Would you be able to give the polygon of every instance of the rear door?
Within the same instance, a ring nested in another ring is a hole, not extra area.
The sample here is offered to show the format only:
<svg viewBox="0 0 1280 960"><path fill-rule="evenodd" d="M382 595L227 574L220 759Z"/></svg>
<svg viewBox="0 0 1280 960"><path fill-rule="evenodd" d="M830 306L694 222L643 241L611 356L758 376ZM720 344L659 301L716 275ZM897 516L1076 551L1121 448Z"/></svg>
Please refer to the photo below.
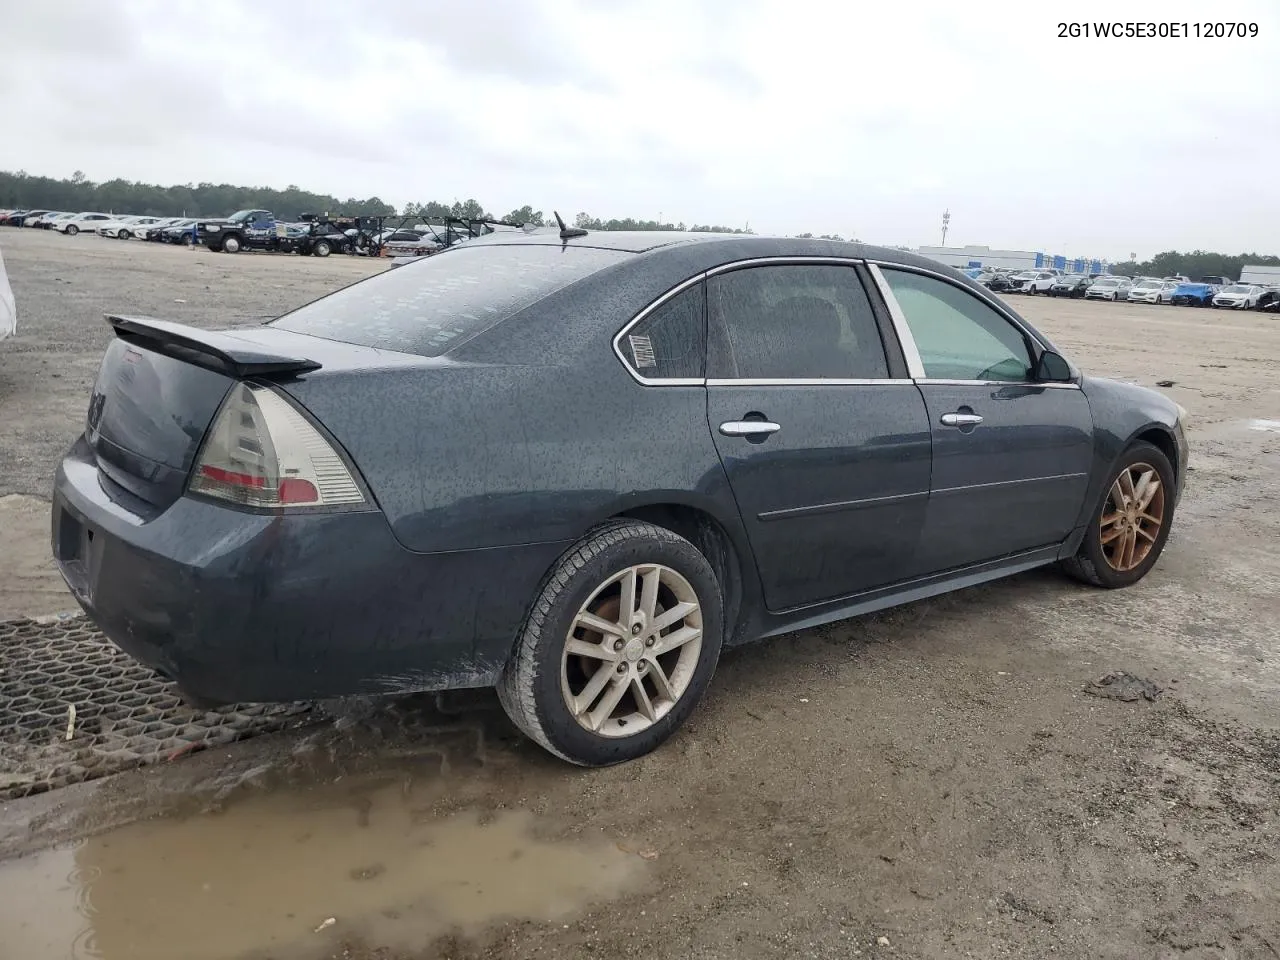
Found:
<svg viewBox="0 0 1280 960"><path fill-rule="evenodd" d="M751 543L768 609L778 611L839 598L904 579L913 568L929 490L930 435L926 409L891 335L886 341L857 267L850 261L805 261L783 259L745 266L712 275L707 282L708 319L707 398L709 425Z"/></svg>
<svg viewBox="0 0 1280 960"><path fill-rule="evenodd" d="M931 487L920 552L921 573L933 573L1060 543L1071 531L1083 505L1093 454L1093 423L1087 399L1076 383L1038 383L1032 376L1035 344L1026 329L966 288L934 274L884 265L872 268L900 327L929 414L933 454Z"/></svg>

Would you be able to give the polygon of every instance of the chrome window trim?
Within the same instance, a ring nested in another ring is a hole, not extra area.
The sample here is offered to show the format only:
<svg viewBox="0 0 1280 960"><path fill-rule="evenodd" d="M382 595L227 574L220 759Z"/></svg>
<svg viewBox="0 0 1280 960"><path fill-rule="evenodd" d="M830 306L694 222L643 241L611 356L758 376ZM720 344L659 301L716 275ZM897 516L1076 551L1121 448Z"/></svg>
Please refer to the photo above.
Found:
<svg viewBox="0 0 1280 960"><path fill-rule="evenodd" d="M1081 389L1077 381L1048 383L1033 381L964 381L927 378L915 341L906 322L905 316L882 271L882 267L928 276L946 283L972 296L980 302L990 307L1043 350L1050 349L1042 338L984 288L980 296L945 273L916 265L869 259L866 263L887 305L907 359L908 371L917 382L947 383L955 385L985 385L989 383L1032 385L1042 387ZM1079 369L1064 356L1073 372L1079 377Z"/></svg>
<svg viewBox="0 0 1280 960"><path fill-rule="evenodd" d="M834 265L853 267L866 262L863 258L826 256L779 255L738 260L715 266L684 281L665 292L641 310L614 335L612 342L613 351L629 375L642 386L707 386L712 382L704 378L652 378L643 376L632 365L622 350L621 343L626 334L652 312L686 289L715 275L755 266L788 264L801 265L805 264ZM718 379L713 382L718 386L733 384L762 385L799 385L832 384L852 385L866 383L897 382L908 383L908 379L879 381L794 380L771 380L766 383L756 383L750 380Z"/></svg>
<svg viewBox="0 0 1280 960"><path fill-rule="evenodd" d="M713 387L746 386L750 387L773 386L846 386L895 385L911 385L915 382L908 378L869 378L857 379L823 378L707 378L706 386Z"/></svg>
<svg viewBox="0 0 1280 960"><path fill-rule="evenodd" d="M972 380L936 378L917 378L913 382L919 385L975 386L1008 387L1012 386L1021 387L1059 389L1081 389L1080 384L1073 382L1059 382Z"/></svg>
<svg viewBox="0 0 1280 960"><path fill-rule="evenodd" d="M914 380L922 379L925 375L922 363L914 337L907 324L905 316L900 306L880 268L879 261L867 261L868 269L890 314L890 318L901 347L910 377Z"/></svg>
<svg viewBox="0 0 1280 960"><path fill-rule="evenodd" d="M676 296L706 279L708 272L702 272L672 287L642 309L616 333L612 341L613 351L631 377L644 386L706 386L706 377L694 378L651 378L643 376L635 369L622 351L621 342L624 336L634 327L654 311ZM704 365L705 361L706 340L704 335Z"/></svg>
<svg viewBox="0 0 1280 960"><path fill-rule="evenodd" d="M613 351L629 375L642 386L764 387L777 386L857 386L914 385L985 386L999 387L1022 386L1057 389L1082 389L1078 382L1058 382L959 380L927 377L914 340L900 306L881 270L881 266L934 277L973 294L942 272L907 264L851 257L779 255L741 260L724 263L689 278L666 291L641 310L616 333L612 341ZM905 378L653 378L643 376L630 364L620 344L627 333L655 310L689 288L714 276L751 266L821 264L853 267L859 264L866 265L888 310L907 365L909 376ZM1043 341L999 303L988 297L980 297L981 301L991 307L1044 349Z"/></svg>
<svg viewBox="0 0 1280 960"><path fill-rule="evenodd" d="M728 262L709 269L705 275L708 277L740 269L768 265L833 265L853 267L866 262L863 258L828 256L776 255Z"/></svg>
<svg viewBox="0 0 1280 960"><path fill-rule="evenodd" d="M981 295L976 295L974 290L956 282L954 278L942 272L910 264L895 263L887 261L867 261L877 267L882 266L893 269L929 276L947 283L969 294L993 309L1011 323L1026 336L1035 342L1043 349L1048 348L1039 335L1027 327L1024 321L1011 312L1007 306L995 298L984 287Z"/></svg>

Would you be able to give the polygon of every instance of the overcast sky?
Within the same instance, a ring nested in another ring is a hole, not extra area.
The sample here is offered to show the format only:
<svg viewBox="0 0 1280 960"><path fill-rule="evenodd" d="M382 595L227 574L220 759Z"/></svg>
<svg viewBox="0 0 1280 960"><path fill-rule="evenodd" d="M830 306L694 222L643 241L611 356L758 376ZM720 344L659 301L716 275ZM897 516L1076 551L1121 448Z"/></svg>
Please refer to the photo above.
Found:
<svg viewBox="0 0 1280 960"><path fill-rule="evenodd" d="M0 61L0 169L168 183L211 181L306 188L343 197L376 195L392 203L475 198L497 215L528 202L546 211L744 226L766 233L833 232L886 244L938 243L942 210L952 212L948 244L974 243L1121 259L1171 248L1280 253L1280 1L1234 0L1226 6L1176 0L1042 4L913 0L882 4L788 0L312 0L306 4L229 0L201 4L154 0L1 0L5 46ZM1260 25L1254 39L1060 39L1052 5L1083 21L1128 19L1188 22L1225 16Z"/></svg>

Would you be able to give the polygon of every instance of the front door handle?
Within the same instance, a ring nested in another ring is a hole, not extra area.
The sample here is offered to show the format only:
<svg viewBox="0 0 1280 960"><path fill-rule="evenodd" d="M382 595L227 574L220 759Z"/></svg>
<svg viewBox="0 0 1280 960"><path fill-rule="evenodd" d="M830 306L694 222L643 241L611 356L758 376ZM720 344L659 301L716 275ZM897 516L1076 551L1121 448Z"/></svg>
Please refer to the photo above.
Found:
<svg viewBox="0 0 1280 960"><path fill-rule="evenodd" d="M781 430L781 425L774 422L762 420L723 421L719 426L720 433L727 437L743 437L766 436Z"/></svg>
<svg viewBox="0 0 1280 960"><path fill-rule="evenodd" d="M940 416L940 421L942 425L952 427L974 426L983 422L983 416L969 413L946 413Z"/></svg>

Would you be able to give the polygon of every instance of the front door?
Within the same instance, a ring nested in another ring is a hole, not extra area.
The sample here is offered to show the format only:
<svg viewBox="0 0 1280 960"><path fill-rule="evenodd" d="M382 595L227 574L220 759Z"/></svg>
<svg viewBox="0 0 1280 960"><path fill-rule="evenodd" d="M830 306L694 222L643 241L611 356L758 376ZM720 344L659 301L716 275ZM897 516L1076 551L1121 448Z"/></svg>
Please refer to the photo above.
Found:
<svg viewBox="0 0 1280 960"><path fill-rule="evenodd" d="M1060 543L1071 532L1084 502L1093 455L1093 422L1087 399L1076 384L1034 382L1033 346L1022 329L965 288L930 275L885 267L881 271L914 341L924 375L917 382L926 404L933 440L933 466L928 512L919 553L920 573L932 573Z"/></svg>
<svg viewBox="0 0 1280 960"><path fill-rule="evenodd" d="M925 405L911 379L890 377L884 345L867 295L853 264L777 263L738 269L709 278L708 287L708 422L751 543L768 609L778 611L839 598L904 579L914 566L929 491L930 435Z"/></svg>

